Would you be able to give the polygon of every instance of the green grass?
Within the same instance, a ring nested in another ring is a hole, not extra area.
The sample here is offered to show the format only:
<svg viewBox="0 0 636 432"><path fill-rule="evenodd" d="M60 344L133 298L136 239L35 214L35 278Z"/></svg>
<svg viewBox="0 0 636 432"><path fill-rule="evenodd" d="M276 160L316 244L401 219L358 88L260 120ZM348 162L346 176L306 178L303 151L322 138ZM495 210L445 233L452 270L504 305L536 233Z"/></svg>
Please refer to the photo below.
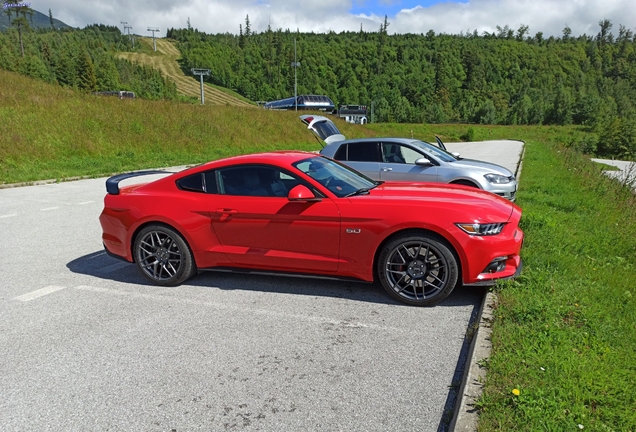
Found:
<svg viewBox="0 0 636 432"><path fill-rule="evenodd" d="M489 361L485 392L480 402L481 412L480 430L551 431L580 430L578 424L591 431L636 431L636 292L634 273L636 269L636 201L630 192L599 173L599 167L574 151L529 141L526 150L517 203L523 208L522 227L527 235L522 255L525 267L521 277L497 289L498 298L493 325L493 353ZM512 389L519 389L519 396L513 395Z"/></svg>
<svg viewBox="0 0 636 432"><path fill-rule="evenodd" d="M14 183L48 179L61 179L79 176L98 176L135 169L200 163L227 156L252 152L284 149L319 150L320 145L301 123L295 113L226 106L205 106L163 101L127 100L89 95L43 83L0 69L0 184ZM353 126L338 122L345 131Z"/></svg>

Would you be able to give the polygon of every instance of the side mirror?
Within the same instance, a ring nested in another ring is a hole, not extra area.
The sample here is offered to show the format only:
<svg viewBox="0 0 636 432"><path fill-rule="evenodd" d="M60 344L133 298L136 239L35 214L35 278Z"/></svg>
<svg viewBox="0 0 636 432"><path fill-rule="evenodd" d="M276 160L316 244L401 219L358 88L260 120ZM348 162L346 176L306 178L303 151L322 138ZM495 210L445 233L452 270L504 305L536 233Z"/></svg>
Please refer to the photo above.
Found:
<svg viewBox="0 0 636 432"><path fill-rule="evenodd" d="M428 166L433 165L431 161L428 158L424 157L420 157L422 158L418 158L415 162L415 165L422 166Z"/></svg>
<svg viewBox="0 0 636 432"><path fill-rule="evenodd" d="M322 200L316 197L306 186L302 185L297 185L290 190L288 194L288 200L294 202L318 202Z"/></svg>
<svg viewBox="0 0 636 432"><path fill-rule="evenodd" d="M456 157L454 158L461 159L460 154L459 152L454 152L450 153L454 156Z"/></svg>

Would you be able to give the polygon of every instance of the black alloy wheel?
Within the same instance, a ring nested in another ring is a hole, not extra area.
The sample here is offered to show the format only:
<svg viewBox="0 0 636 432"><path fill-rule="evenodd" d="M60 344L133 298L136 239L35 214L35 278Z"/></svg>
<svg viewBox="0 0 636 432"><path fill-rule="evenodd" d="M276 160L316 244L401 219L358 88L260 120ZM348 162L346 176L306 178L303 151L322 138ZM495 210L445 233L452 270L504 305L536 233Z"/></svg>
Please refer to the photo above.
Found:
<svg viewBox="0 0 636 432"><path fill-rule="evenodd" d="M134 255L136 263L144 275L155 284L165 286L177 285L185 281L196 273L196 268L192 254L188 246L182 236L174 230L166 226L160 225L152 225L146 227L139 232L134 241Z"/></svg>
<svg viewBox="0 0 636 432"><path fill-rule="evenodd" d="M382 250L377 263L378 276L384 288L394 299L407 304L421 306L431 306L445 299L453 290L457 284L459 275L457 259L445 241L438 237L430 234L410 232L399 236L388 242Z"/></svg>

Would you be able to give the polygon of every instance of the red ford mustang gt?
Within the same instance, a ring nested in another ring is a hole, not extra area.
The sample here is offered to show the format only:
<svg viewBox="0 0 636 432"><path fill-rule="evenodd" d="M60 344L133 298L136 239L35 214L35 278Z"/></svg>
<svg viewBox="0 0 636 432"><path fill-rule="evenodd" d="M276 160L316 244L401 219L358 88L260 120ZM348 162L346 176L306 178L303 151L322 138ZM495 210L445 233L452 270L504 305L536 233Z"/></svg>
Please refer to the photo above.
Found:
<svg viewBox="0 0 636 432"><path fill-rule="evenodd" d="M135 263L149 280L158 285L178 285L201 270L262 271L356 279L370 282L378 279L390 296L402 302L413 305L432 305L446 298L457 285L489 285L496 280L515 277L521 269L520 250L524 235L518 225L522 211L518 206L493 194L472 188L431 183L391 183L376 182L341 164L319 155L301 152L274 152L233 157L190 168L149 183L119 188L119 182L127 178L153 172L123 174L108 178L104 209L100 217L104 246L109 254Z"/></svg>

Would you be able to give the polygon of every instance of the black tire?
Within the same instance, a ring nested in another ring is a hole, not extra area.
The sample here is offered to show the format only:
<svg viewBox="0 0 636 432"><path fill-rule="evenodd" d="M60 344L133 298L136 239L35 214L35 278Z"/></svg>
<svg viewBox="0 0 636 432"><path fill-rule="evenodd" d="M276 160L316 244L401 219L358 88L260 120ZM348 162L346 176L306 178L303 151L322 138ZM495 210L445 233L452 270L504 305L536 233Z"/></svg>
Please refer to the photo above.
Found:
<svg viewBox="0 0 636 432"><path fill-rule="evenodd" d="M180 284L191 277L196 273L196 268L192 254L184 238L173 229L163 225L151 225L144 228L137 234L133 246L133 252L136 263L143 275L156 285L167 286L172 286Z"/></svg>
<svg viewBox="0 0 636 432"><path fill-rule="evenodd" d="M425 233L410 232L398 236L391 240L383 247L377 262L377 274L382 285L389 295L399 301L410 305L421 306L431 306L440 302L450 294L458 283L459 273L457 259L446 242L437 236Z"/></svg>

